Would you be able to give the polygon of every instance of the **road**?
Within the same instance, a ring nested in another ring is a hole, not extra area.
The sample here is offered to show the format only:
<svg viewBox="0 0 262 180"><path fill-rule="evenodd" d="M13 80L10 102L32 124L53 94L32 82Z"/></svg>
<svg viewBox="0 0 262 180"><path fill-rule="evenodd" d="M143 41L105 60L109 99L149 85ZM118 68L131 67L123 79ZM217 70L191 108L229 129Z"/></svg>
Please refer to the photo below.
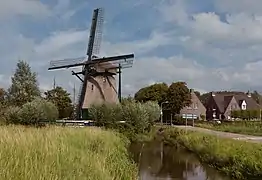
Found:
<svg viewBox="0 0 262 180"><path fill-rule="evenodd" d="M255 136L239 134L226 132L212 130L198 127L186 126L174 126L174 127L183 129L187 129L188 130L201 132L213 135L215 135L226 138L230 138L232 139L245 141L257 143L262 143L262 136Z"/></svg>

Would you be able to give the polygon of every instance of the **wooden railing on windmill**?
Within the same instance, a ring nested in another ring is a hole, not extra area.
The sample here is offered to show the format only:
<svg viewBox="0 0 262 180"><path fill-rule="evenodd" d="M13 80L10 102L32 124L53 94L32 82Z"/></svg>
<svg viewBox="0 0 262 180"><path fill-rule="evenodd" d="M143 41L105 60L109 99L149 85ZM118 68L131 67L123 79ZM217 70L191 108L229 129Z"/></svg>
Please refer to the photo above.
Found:
<svg viewBox="0 0 262 180"><path fill-rule="evenodd" d="M132 67L133 64L134 54L127 54L115 56L106 57L98 58L102 36L102 28L104 19L103 14L103 8L98 8L93 11L93 15L92 22L90 30L90 34L87 51L87 57L74 58L61 60L54 60L50 62L50 66L47 70L52 70L66 68L82 66L82 71L78 72L72 71L72 75L74 75L81 81L81 85L78 100L77 113L77 119L88 119L88 109L92 104L107 103L116 103L121 102L121 77L122 69ZM118 84L118 90L116 90L116 81L115 77L118 73Z"/></svg>

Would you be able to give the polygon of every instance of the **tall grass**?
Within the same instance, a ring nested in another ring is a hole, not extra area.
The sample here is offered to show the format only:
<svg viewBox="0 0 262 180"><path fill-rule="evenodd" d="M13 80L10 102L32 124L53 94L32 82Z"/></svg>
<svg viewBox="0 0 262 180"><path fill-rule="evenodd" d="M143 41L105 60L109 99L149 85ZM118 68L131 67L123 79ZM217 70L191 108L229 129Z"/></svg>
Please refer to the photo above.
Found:
<svg viewBox="0 0 262 180"><path fill-rule="evenodd" d="M105 131L98 128L72 128L50 127L38 129L37 128L15 127L13 126L5 127L0 128L1 133L0 138L0 175L1 179L25 180L57 180L55 179L72 180L84 179L91 180L127 180L136 179L137 171L135 164L130 161L128 156L126 147L128 144L128 140L120 135L111 131Z"/></svg>
<svg viewBox="0 0 262 180"><path fill-rule="evenodd" d="M230 139L221 138L214 135L209 135L202 133L190 131L191 132L184 132L186 131L174 128L170 128L165 130L164 134L166 142L176 145L178 144L195 153L199 156L202 161L220 170L230 176L236 179L262 179L262 148L261 144L247 142Z"/></svg>
<svg viewBox="0 0 262 180"><path fill-rule="evenodd" d="M250 135L258 136L262 136L262 123L257 121L237 121L233 122L222 122L221 124L207 123L197 123L196 126L209 129L226 132L236 133Z"/></svg>

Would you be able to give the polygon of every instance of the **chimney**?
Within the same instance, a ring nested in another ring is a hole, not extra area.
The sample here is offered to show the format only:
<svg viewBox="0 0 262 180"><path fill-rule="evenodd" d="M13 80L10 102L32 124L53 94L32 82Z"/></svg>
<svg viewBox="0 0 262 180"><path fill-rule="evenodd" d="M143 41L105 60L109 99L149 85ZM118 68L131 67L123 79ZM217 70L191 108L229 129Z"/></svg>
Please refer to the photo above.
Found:
<svg viewBox="0 0 262 180"><path fill-rule="evenodd" d="M190 89L190 93L193 93L194 91L194 89Z"/></svg>
<svg viewBox="0 0 262 180"><path fill-rule="evenodd" d="M213 96L214 98L215 94L212 90L211 95L212 96Z"/></svg>
<svg viewBox="0 0 262 180"><path fill-rule="evenodd" d="M251 98L251 94L249 90L247 93L247 97Z"/></svg>

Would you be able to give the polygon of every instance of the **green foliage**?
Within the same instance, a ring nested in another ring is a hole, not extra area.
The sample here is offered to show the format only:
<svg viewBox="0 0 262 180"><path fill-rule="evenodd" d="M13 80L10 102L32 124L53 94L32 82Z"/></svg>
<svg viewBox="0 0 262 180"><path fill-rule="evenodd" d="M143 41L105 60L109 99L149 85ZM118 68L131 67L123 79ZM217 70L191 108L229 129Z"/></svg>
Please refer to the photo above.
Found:
<svg viewBox="0 0 262 180"><path fill-rule="evenodd" d="M17 67L15 72L12 78L12 83L9 89L8 90L8 98L11 104L17 106L21 106L26 103L31 101L36 97L40 97L41 95L38 85L36 77L36 73L32 72L30 67L28 63L24 61L20 61L17 63Z"/></svg>
<svg viewBox="0 0 262 180"><path fill-rule="evenodd" d="M251 135L258 136L262 136L262 123L259 121L244 121L240 120L242 121L236 121L230 122L232 121L226 122L222 122L221 124L206 122L196 123L195 125L198 127L215 130L218 131L229 132L234 133Z"/></svg>
<svg viewBox="0 0 262 180"><path fill-rule="evenodd" d="M235 179L261 179L262 175L262 149L260 144L229 139L221 138L216 135L208 135L203 133L190 131L180 130L176 128L170 128L165 130L164 135L167 142L174 144L179 144L198 155L202 161L220 170Z"/></svg>
<svg viewBox="0 0 262 180"><path fill-rule="evenodd" d="M262 97L257 91L253 91L255 92L251 93L251 97L259 104L262 105Z"/></svg>
<svg viewBox="0 0 262 180"><path fill-rule="evenodd" d="M260 117L260 110L236 110L231 112L231 117L236 118L247 120L255 119L259 119Z"/></svg>
<svg viewBox="0 0 262 180"><path fill-rule="evenodd" d="M32 125L38 125L42 121L47 121L51 122L56 120L58 117L58 111L56 106L52 103L42 99L38 98L30 102L29 102L25 104L20 108L16 107L9 107L6 111L5 115L6 121L9 124L13 124Z"/></svg>
<svg viewBox="0 0 262 180"><path fill-rule="evenodd" d="M136 92L134 97L135 99L136 100L140 102L155 101L159 103L164 102L166 100L166 96L168 89L168 85L165 83L158 83L151 85L140 89L137 93Z"/></svg>
<svg viewBox="0 0 262 180"><path fill-rule="evenodd" d="M9 124L18 124L20 120L20 118L19 114L20 108L15 106L10 106L6 108L3 114L5 116L3 116L6 123Z"/></svg>
<svg viewBox="0 0 262 180"><path fill-rule="evenodd" d="M173 114L179 114L179 113L182 108L191 104L191 94L185 82L175 82L177 83L172 83L169 88L167 94L167 98L166 98L169 102L168 104L169 108Z"/></svg>
<svg viewBox="0 0 262 180"><path fill-rule="evenodd" d="M149 101L144 104L144 105L148 112L149 118L149 122L152 126L154 122L159 120L161 111L160 106L156 103L158 102Z"/></svg>
<svg viewBox="0 0 262 180"><path fill-rule="evenodd" d="M160 117L160 109L157 103L152 102L142 103L136 103L133 99L132 101L128 101L122 104L113 104L115 105L110 104L94 105L88 110L92 118L96 123L96 125L119 130L120 132L127 133L130 135L136 134L143 133L150 130L152 125L153 125L153 121ZM123 120L126 123L122 123Z"/></svg>
<svg viewBox="0 0 262 180"><path fill-rule="evenodd" d="M3 104L1 105L5 104L6 97L7 93L5 90L6 89L0 88L0 104Z"/></svg>
<svg viewBox="0 0 262 180"><path fill-rule="evenodd" d="M201 120L206 120L206 116L202 114L200 116Z"/></svg>
<svg viewBox="0 0 262 180"><path fill-rule="evenodd" d="M123 105L128 103L133 102L135 103L136 101L133 97L129 96L127 97L123 97L121 100L121 104Z"/></svg>
<svg viewBox="0 0 262 180"><path fill-rule="evenodd" d="M45 93L45 99L53 103L57 106L59 113L59 118L65 118L72 117L74 109L72 102L70 98L70 94L65 90L61 87L58 87L58 86L54 89L50 90L46 92Z"/></svg>
<svg viewBox="0 0 262 180"><path fill-rule="evenodd" d="M201 97L201 95L199 91L194 91L195 95L199 98Z"/></svg>

